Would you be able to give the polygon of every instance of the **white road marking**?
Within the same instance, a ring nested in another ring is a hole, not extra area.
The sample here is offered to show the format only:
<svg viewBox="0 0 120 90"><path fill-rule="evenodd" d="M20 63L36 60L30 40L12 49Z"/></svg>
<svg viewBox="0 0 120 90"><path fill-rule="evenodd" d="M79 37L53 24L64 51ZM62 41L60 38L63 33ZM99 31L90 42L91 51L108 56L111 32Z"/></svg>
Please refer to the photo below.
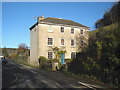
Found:
<svg viewBox="0 0 120 90"><path fill-rule="evenodd" d="M60 86L59 82L58 84L57 82L56 85Z"/></svg>
<svg viewBox="0 0 120 90"><path fill-rule="evenodd" d="M91 87L91 85L81 82L77 82L89 88L96 90L95 88Z"/></svg>

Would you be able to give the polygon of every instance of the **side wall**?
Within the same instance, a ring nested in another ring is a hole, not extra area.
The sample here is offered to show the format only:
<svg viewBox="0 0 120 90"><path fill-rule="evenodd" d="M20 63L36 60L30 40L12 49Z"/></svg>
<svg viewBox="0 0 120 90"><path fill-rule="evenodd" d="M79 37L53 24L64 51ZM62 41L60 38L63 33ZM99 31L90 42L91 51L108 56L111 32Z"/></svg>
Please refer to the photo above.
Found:
<svg viewBox="0 0 120 90"><path fill-rule="evenodd" d="M36 27L34 28L30 31L30 64L33 65L38 66L39 65L38 62L38 47L37 49L38 45L37 42L38 44L38 31Z"/></svg>

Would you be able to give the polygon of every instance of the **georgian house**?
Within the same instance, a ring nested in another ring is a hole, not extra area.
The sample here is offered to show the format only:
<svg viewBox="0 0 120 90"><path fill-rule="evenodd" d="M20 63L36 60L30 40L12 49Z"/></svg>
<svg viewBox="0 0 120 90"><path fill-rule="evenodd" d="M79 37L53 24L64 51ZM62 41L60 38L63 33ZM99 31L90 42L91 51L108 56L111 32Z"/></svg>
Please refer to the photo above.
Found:
<svg viewBox="0 0 120 90"><path fill-rule="evenodd" d="M39 65L38 60L39 57L42 56L46 57L48 59L52 59L54 58L54 54L50 47L57 47L61 49L61 50L65 50L66 52L64 56L65 59L70 59L75 57L77 51L78 53L79 51L79 45L83 46L84 42L85 43L82 39L81 42L77 42L80 40L76 38L80 36L85 36L88 41L88 36L86 32L88 32L90 28L88 27L73 21L59 18L54 18L50 17L44 18L44 16L40 16L42 17L38 17L37 22L31 27L30 28L30 63L33 65Z"/></svg>

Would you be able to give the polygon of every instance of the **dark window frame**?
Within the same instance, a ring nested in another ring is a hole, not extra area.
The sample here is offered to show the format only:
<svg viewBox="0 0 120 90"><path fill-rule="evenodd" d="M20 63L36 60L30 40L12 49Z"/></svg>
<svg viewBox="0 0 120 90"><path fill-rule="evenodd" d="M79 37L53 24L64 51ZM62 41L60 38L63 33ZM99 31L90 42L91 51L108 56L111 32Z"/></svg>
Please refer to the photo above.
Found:
<svg viewBox="0 0 120 90"><path fill-rule="evenodd" d="M75 46L75 40L73 39L71 39L71 46Z"/></svg>
<svg viewBox="0 0 120 90"><path fill-rule="evenodd" d="M76 53L75 52L71 52L71 59L77 58L76 57Z"/></svg>
<svg viewBox="0 0 120 90"><path fill-rule="evenodd" d="M74 34L75 32L74 28L71 29L71 34Z"/></svg>
<svg viewBox="0 0 120 90"><path fill-rule="evenodd" d="M64 46L65 44L65 39L63 38L61 38L61 46ZM62 45L62 41L63 39L63 43Z"/></svg>
<svg viewBox="0 0 120 90"><path fill-rule="evenodd" d="M64 27L61 27L61 33L64 33Z"/></svg>
<svg viewBox="0 0 120 90"><path fill-rule="evenodd" d="M53 45L53 38L48 38L48 45ZM50 41L50 39L51 39L51 40Z"/></svg>
<svg viewBox="0 0 120 90"><path fill-rule="evenodd" d="M53 52L52 51L48 51L48 59L53 59Z"/></svg>
<svg viewBox="0 0 120 90"><path fill-rule="evenodd" d="M80 34L82 34L83 36L84 32L83 30L82 30L80 30Z"/></svg>

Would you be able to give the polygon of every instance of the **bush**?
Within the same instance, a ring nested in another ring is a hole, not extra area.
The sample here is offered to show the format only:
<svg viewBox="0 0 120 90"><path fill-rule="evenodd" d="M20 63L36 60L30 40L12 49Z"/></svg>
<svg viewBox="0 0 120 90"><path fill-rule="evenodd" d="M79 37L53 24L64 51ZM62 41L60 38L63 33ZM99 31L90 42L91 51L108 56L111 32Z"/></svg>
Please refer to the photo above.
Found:
<svg viewBox="0 0 120 90"><path fill-rule="evenodd" d="M20 56L16 55L16 56L12 58L13 60L20 64L24 64L27 65L28 63L28 56Z"/></svg>
<svg viewBox="0 0 120 90"><path fill-rule="evenodd" d="M68 63L72 62L73 59L67 58L69 59L65 59L66 63Z"/></svg>
<svg viewBox="0 0 120 90"><path fill-rule="evenodd" d="M98 29L97 33L93 33L93 35L96 37L90 36L89 39L90 37L88 48L87 47L86 51L78 53L76 58L71 62L70 63L68 68L69 72L71 72L77 74L85 74L90 76L94 76L98 79L105 83L112 84L118 87L120 87L120 82L119 84L120 78L118 73L120 72L120 54L119 56L120 50L120 30L117 24L112 24L114 25L109 26L99 29Z"/></svg>
<svg viewBox="0 0 120 90"><path fill-rule="evenodd" d="M43 56L40 56L39 59L39 64L40 68L45 69L51 69L52 67L52 60L45 59L47 58Z"/></svg>

